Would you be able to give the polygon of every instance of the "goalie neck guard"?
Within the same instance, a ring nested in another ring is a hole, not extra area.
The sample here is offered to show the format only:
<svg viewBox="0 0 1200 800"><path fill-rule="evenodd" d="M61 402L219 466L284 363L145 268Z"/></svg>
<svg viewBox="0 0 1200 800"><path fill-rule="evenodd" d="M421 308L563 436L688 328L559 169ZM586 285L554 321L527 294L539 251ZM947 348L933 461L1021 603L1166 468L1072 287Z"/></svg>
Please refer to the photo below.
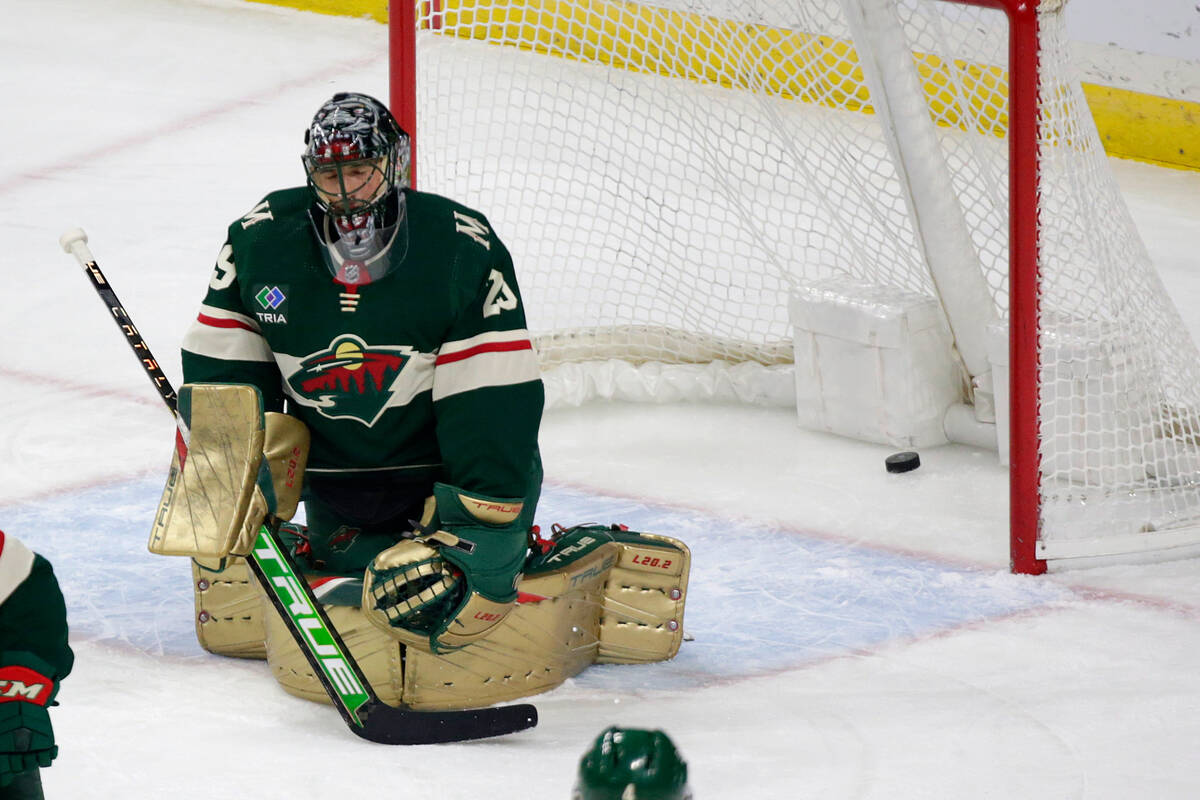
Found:
<svg viewBox="0 0 1200 800"><path fill-rule="evenodd" d="M573 800L691 800L692 794L687 784L687 767L669 737L662 731L610 727L600 734L580 762L578 780L572 796Z"/></svg>
<svg viewBox="0 0 1200 800"><path fill-rule="evenodd" d="M383 276L407 249L407 230L403 189L409 185L409 138L382 102L361 93L337 93L317 111L305 134L305 150L302 158L308 187L314 201L312 222L328 267L338 281L348 285L366 284Z"/></svg>

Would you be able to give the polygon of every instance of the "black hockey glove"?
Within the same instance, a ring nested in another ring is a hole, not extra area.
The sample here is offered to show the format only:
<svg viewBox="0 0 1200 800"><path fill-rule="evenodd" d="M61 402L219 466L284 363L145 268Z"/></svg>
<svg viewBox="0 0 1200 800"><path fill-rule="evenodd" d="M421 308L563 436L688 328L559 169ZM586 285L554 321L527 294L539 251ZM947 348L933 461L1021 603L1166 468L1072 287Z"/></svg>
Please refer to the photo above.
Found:
<svg viewBox="0 0 1200 800"><path fill-rule="evenodd" d="M50 666L32 654L21 654L20 663L10 663L0 668L0 787L9 785L19 775L35 768L49 766L58 753L47 709L57 690L57 684L44 673L50 672ZM18 659L6 657L5 661L14 661Z"/></svg>

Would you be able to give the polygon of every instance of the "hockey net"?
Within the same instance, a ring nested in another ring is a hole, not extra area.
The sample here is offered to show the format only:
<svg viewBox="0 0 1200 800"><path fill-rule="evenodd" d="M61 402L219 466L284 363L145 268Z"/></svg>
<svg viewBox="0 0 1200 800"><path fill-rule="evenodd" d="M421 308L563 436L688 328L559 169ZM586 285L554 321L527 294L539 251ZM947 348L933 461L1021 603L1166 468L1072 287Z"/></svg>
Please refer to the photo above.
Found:
<svg viewBox="0 0 1200 800"><path fill-rule="evenodd" d="M1115 184L1068 57L1061 2L1044 0L1035 14L1008 0L660 0L638 3L573 0L439 0L417 4L414 71L403 69L394 18L392 103L407 128L415 106L418 186L462 200L486 213L513 253L552 401L574 403L592 394L665 399L702 395L787 403L794 397L788 295L798 287L843 279L936 298L954 338L966 403L990 397L995 337L1014 331L1012 373L1013 564L1019 572L1040 572L1046 565L1188 553L1200 541L1199 358L1146 253ZM1011 185L1035 201L1010 228ZM1023 112L1010 105L1021 75L1035 96ZM1026 145L1010 148L1022 123Z"/></svg>

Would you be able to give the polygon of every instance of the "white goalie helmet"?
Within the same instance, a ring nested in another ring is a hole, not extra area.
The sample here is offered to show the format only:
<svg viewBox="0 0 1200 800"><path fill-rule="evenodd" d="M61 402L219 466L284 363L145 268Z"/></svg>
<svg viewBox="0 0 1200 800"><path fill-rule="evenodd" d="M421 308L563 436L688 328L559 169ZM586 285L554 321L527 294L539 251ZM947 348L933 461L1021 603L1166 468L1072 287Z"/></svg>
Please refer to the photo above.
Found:
<svg viewBox="0 0 1200 800"><path fill-rule="evenodd" d="M409 185L410 148L409 137L382 103L365 93L338 93L319 108L305 133L305 150L302 157L308 187L314 201L313 222L330 270L340 282L351 285L368 283L383 276L407 247L403 188Z"/></svg>

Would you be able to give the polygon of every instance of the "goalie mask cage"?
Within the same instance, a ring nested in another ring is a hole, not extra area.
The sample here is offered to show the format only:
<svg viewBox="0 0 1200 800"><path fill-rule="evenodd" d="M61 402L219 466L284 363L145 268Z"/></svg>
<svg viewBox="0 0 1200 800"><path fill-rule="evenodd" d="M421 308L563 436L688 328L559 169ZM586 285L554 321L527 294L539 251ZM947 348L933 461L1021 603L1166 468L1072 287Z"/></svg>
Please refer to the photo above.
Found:
<svg viewBox="0 0 1200 800"><path fill-rule="evenodd" d="M415 175L424 189L453 197L487 213L512 251L551 394L621 393L636 373L656 384L659 396L724 388L743 399L763 399L793 359L787 307L791 289L840 277L937 298L961 362L964 399L986 420L995 336L1007 337L1009 459L1012 569L1035 574L1052 565L1178 557L1200 551L1199 357L1145 250L1121 198L1069 61L1061 0L657 0L645 3L598 0L432 0L391 18L391 105L413 138ZM691 383L671 377L666 364L695 371Z"/></svg>

